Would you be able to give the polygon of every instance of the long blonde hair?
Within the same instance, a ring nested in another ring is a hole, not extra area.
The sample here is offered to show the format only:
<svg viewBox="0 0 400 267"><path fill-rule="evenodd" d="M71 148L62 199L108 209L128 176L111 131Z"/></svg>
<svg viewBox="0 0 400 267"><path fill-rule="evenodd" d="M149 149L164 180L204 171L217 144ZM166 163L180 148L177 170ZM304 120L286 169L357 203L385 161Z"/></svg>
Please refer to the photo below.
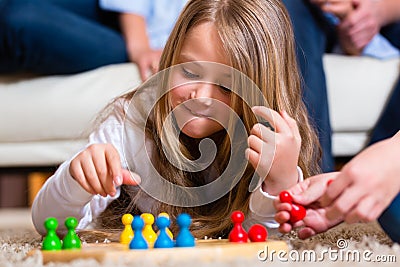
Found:
<svg viewBox="0 0 400 267"><path fill-rule="evenodd" d="M205 22L213 22L223 44L224 50L233 68L248 76L261 91L269 107L277 111L285 111L297 121L302 141L298 165L302 168L305 177L318 173L319 149L319 144L314 131L310 126L301 92L301 82L295 55L294 39L290 21L286 10L280 0L193 0L188 2L177 21L164 49L159 66L160 71L165 70L177 64L181 49L188 32L196 26ZM160 203L154 212L168 212L173 220L180 212L186 212L192 215L193 221L191 230L196 237L211 236L223 236L227 234L231 225L230 214L234 210L248 211L249 194L248 187L254 171L249 163L239 182L230 192L220 199L212 203L198 207L188 208L178 207ZM168 96L158 102L154 109L152 120L147 122L146 135L156 143L153 159L156 168L165 179L175 184L186 186L194 186L202 184L201 175L184 172L171 165L160 148L164 121L172 109L168 104ZM248 105L232 94L232 107L239 112L248 134L256 122L256 118ZM229 138L226 134L218 146L217 160L223 170L229 160L230 142ZM119 205L129 206L123 212L136 212L134 203L145 193L143 191L129 197L129 190L123 190L122 195L127 194L128 203L119 201ZM125 96L126 100L132 98L134 92ZM116 205L111 204L107 210L115 209ZM184 141L181 150L188 150ZM109 216L110 212L106 211L102 216ZM190 152L184 153L190 157Z"/></svg>

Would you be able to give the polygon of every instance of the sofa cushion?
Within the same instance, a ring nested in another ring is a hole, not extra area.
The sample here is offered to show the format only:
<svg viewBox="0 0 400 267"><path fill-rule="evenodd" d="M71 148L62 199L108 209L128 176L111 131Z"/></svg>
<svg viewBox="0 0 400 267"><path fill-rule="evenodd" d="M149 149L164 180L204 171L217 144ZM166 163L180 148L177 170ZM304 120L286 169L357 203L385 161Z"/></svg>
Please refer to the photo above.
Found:
<svg viewBox="0 0 400 267"><path fill-rule="evenodd" d="M386 103L399 77L400 59L380 60L367 57L355 57L327 54L324 57L324 66L326 75L330 116L333 134L332 139L332 151L335 156L353 156L361 151L366 145L369 139L369 133L373 128L381 114Z"/></svg>
<svg viewBox="0 0 400 267"><path fill-rule="evenodd" d="M84 143L91 126L90 122L95 118L97 113L113 98L137 86L140 80L136 66L128 63L102 67L91 71L74 75L56 76L45 77L7 76L0 77L0 115L0 166L19 166L40 165L44 163L48 165L57 164L65 160Z"/></svg>
<svg viewBox="0 0 400 267"><path fill-rule="evenodd" d="M400 59L382 60L366 57L354 57L328 54L324 56L324 66L326 75L331 123L333 132L357 132L368 131L372 129L376 123L389 96L395 84L399 77Z"/></svg>

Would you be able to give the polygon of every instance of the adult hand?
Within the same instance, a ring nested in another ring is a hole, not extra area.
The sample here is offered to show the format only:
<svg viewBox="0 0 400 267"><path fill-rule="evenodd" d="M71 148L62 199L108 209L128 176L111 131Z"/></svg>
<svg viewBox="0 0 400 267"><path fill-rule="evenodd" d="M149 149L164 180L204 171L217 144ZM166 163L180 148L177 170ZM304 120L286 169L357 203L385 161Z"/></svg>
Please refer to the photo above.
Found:
<svg viewBox="0 0 400 267"><path fill-rule="evenodd" d="M301 228L298 233L299 237L303 239L325 231L334 226L340 223L343 219L339 217L336 217L332 219L327 218L325 209L321 207L318 201L320 197L324 194L327 188L327 184L330 179L334 179L339 173L327 173L311 177L297 184L289 189L288 191L291 195L294 203L302 205L306 208L306 215L302 220L295 223L294 224L290 223L290 216L291 204L287 203L282 203L278 198L273 202L277 212L274 219L280 224L279 231L283 233L288 233L294 228L302 227Z"/></svg>
<svg viewBox="0 0 400 267"><path fill-rule="evenodd" d="M340 23L337 28L339 41L343 50L348 54L353 55L360 55L363 49L380 30L383 21L381 9L378 1L368 0L352 0L355 9L347 15Z"/></svg>
<svg viewBox="0 0 400 267"><path fill-rule="evenodd" d="M135 51L134 53L130 53L130 57L131 61L137 64L142 81L145 81L152 75L159 71L158 70L160 60L162 52L162 50L156 50L148 49L144 51Z"/></svg>
<svg viewBox="0 0 400 267"><path fill-rule="evenodd" d="M331 184L324 195L320 200L321 206L326 208L326 212L327 218L343 217L346 222L350 223L359 222L368 222L376 219L393 200L400 191L400 178L399 180L400 166L397 160L400 156L400 132L395 137L375 144L366 149L344 166L342 171Z"/></svg>
<svg viewBox="0 0 400 267"><path fill-rule="evenodd" d="M318 6L321 10L325 12L330 13L336 16L340 19L344 19L354 8L353 1L349 0L310 0L310 2Z"/></svg>

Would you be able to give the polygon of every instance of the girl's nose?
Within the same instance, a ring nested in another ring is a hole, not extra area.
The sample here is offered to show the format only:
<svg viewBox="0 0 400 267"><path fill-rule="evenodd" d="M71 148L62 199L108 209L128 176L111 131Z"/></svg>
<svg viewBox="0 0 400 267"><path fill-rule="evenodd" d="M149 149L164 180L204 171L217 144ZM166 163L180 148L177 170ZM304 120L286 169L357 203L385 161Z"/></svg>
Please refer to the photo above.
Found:
<svg viewBox="0 0 400 267"><path fill-rule="evenodd" d="M196 85L196 88L194 88L190 95L191 99L195 99L200 103L204 105L208 105L208 106L212 104L212 101L214 97L215 90L217 90L213 87L216 85L209 83L200 83Z"/></svg>

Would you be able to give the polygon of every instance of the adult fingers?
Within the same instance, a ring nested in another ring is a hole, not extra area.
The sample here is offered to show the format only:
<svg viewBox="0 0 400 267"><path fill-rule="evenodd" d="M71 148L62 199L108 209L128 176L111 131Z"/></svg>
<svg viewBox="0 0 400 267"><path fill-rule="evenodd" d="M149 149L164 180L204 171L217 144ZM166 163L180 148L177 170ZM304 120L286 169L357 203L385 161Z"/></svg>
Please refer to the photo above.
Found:
<svg viewBox="0 0 400 267"><path fill-rule="evenodd" d="M372 197L366 196L358 202L358 204L349 212L347 216L345 216L345 222L351 224L349 223L364 222L369 222L377 218L377 214L375 218L375 214L377 212L371 213L374 209L377 203L376 202L374 197Z"/></svg>
<svg viewBox="0 0 400 267"><path fill-rule="evenodd" d="M137 62L138 67L140 76L142 81L146 81L152 74L151 64L150 64L146 61L140 61L142 62Z"/></svg>
<svg viewBox="0 0 400 267"><path fill-rule="evenodd" d="M332 183L331 182L325 193L320 199L319 202L323 208L324 207L331 205L334 200L349 187L352 182L351 180L346 178L343 174L344 173L338 173L336 179L334 179Z"/></svg>
<svg viewBox="0 0 400 267"><path fill-rule="evenodd" d="M347 189L337 198L333 204L326 208L326 217L331 220L332 220L338 217L345 217L357 204L364 196L366 192L361 192L358 187L352 186Z"/></svg>
<svg viewBox="0 0 400 267"><path fill-rule="evenodd" d="M314 176L307 179L303 182L298 184L298 186L294 186L291 190L293 199L296 203L303 205L308 205L318 200L323 196L327 189L327 184L328 180L333 179L339 174L335 172L333 173L326 173Z"/></svg>

